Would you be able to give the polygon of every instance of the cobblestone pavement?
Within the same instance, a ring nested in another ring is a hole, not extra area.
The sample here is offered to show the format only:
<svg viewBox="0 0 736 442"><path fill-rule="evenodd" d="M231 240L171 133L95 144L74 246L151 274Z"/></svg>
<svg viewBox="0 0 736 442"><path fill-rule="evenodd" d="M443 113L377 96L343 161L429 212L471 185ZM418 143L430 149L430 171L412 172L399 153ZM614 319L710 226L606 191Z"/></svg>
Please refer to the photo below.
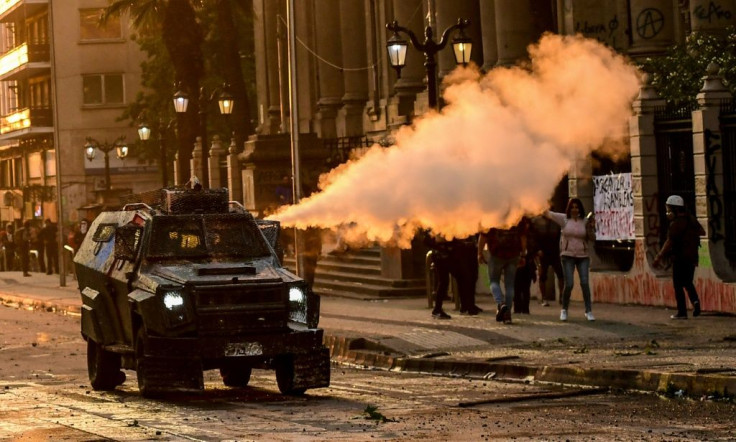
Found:
<svg viewBox="0 0 736 442"><path fill-rule="evenodd" d="M495 309L489 296L478 295L479 305L486 310L478 316L465 316L450 310L451 320L434 320L424 298L367 300L322 297L320 327L324 328L333 359L347 363L386 369L424 372L457 376L487 376L532 377L541 381L660 391L683 391L690 395L729 394L736 392L736 317L705 312L702 316L684 321L669 320L673 311L660 307L593 303L597 321L589 322L584 318L582 303L573 302L570 309L570 320L559 322L559 309L555 306L544 307L532 302L531 315L515 315L511 325L495 322ZM23 278L19 272L0 272L0 299L5 303L78 313L82 302L73 275L66 275L66 287L61 287L59 275L33 274L32 278Z"/></svg>

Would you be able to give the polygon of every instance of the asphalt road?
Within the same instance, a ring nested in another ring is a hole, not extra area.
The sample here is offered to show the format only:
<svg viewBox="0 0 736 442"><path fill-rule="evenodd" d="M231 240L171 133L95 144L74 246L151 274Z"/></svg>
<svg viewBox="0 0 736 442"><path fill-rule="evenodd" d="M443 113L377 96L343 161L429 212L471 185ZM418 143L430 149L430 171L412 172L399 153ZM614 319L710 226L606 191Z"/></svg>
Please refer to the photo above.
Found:
<svg viewBox="0 0 736 442"><path fill-rule="evenodd" d="M81 441L118 440L185 440L208 441L237 440L507 440L735 440L736 434L732 422L736 409L734 403L615 391L605 391L567 387L531 380L516 382L436 376L414 373L358 369L345 365L333 365L331 387L309 391L305 397L284 397L278 393L273 372L255 370L250 386L244 389L224 388L216 372L207 372L204 394L168 397L161 400L145 400L138 394L134 372L127 372L127 382L113 392L94 392L89 386L86 373L85 345L79 333L78 316L0 306L0 440L58 440Z"/></svg>

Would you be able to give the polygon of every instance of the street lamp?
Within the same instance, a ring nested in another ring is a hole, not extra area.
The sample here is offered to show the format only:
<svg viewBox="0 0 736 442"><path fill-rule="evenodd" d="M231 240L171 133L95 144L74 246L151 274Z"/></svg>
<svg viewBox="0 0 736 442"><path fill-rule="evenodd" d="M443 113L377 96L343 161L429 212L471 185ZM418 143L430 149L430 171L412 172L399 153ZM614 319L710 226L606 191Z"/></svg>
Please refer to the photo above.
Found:
<svg viewBox="0 0 736 442"><path fill-rule="evenodd" d="M129 151L128 147L124 142L125 136L120 136L112 143L101 143L91 137L87 137L85 146L84 146L86 158L91 162L96 156L96 151L99 150L104 153L105 177L105 181L106 191L111 189L110 177L109 154L113 149L116 151L116 156L121 159L127 157Z"/></svg>
<svg viewBox="0 0 736 442"><path fill-rule="evenodd" d="M407 34L413 46L425 55L425 66L427 73L428 100L430 108L438 109L437 102L438 93L437 86L437 77L436 54L447 45L450 34L457 29L460 34L453 39L452 44L456 63L465 66L469 62L472 48L472 40L464 35L464 30L471 22L467 19L458 19L457 23L447 28L443 33L439 42L435 42L433 37L434 32L431 26L425 26L425 41L421 43L412 31L399 25L397 20L387 24L386 28L394 33L387 42L387 47L390 64L396 69L399 79L401 74L401 70L405 65L408 44L406 40L402 39L399 32Z"/></svg>
<svg viewBox="0 0 736 442"><path fill-rule="evenodd" d="M162 187L165 188L168 186L167 169L168 162L165 141L165 133L175 121L173 119L168 125L164 125L163 120L159 120L158 131L158 137L160 152ZM139 124L138 130L138 134L141 141L147 142L150 138L152 132L150 126L144 121Z"/></svg>
<svg viewBox="0 0 736 442"><path fill-rule="evenodd" d="M207 106L217 98L220 114L225 115L231 115L235 102L234 98L229 91L229 86L226 82L222 86L215 89L208 95L204 87L200 87L199 104L200 130L200 135L202 142L203 160L202 181L206 186L209 181L209 171L207 166L209 155L209 147L207 143ZM188 110L189 98L186 92L180 90L174 94L173 100L176 113L184 113Z"/></svg>

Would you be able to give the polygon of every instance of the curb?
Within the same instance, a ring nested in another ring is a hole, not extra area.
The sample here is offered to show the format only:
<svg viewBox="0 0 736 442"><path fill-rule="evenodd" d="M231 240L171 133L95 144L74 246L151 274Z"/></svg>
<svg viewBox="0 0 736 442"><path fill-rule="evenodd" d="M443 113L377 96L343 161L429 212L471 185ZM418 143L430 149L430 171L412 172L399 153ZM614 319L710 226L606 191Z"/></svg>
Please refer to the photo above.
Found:
<svg viewBox="0 0 736 442"><path fill-rule="evenodd" d="M581 385L616 389L635 390L667 394L679 393L693 397L711 396L720 397L732 397L736 391L736 377L694 373L670 373L645 370L524 365L481 361L437 360L418 358L410 358L378 348L367 348L363 339L358 340L326 334L323 343L330 349L331 359L341 363L391 371L419 373L451 377L462 377L474 379L496 379L534 381L568 385Z"/></svg>
<svg viewBox="0 0 736 442"><path fill-rule="evenodd" d="M26 307L34 309L45 310L51 312L63 312L69 314L81 314L81 306L77 305L71 305L66 303L62 304L54 300L41 300L20 296L2 294L0 297L0 302L4 305L12 306L20 308L24 308Z"/></svg>

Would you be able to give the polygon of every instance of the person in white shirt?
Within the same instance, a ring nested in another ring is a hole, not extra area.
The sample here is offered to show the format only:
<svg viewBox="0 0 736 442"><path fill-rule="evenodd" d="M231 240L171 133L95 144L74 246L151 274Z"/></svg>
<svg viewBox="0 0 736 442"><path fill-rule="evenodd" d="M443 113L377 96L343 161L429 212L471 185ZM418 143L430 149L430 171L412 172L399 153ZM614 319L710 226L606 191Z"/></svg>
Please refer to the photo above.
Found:
<svg viewBox="0 0 736 442"><path fill-rule="evenodd" d="M568 317L568 308L573 285L575 268L577 268L582 290L585 307L585 316L590 322L595 320L592 311L592 302L589 281L590 258L589 253L589 241L593 235L594 229L594 220L590 217L583 217L584 210L582 202L577 198L571 198L567 205L566 213L548 211L544 214L561 226L560 249L561 260L564 273L564 290L562 296L562 308L560 316L560 321L566 321Z"/></svg>

